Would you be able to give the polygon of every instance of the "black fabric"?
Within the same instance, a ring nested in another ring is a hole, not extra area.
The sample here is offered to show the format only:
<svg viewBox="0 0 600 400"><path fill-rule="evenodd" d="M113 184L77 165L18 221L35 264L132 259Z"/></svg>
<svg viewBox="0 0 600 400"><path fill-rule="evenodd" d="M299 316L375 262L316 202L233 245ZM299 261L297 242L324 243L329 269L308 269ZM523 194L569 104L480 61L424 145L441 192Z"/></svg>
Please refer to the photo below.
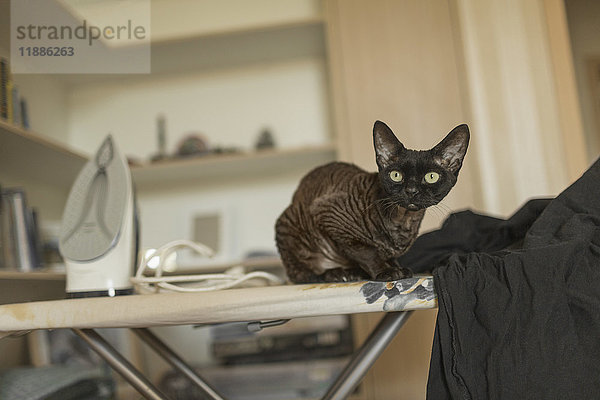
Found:
<svg viewBox="0 0 600 400"><path fill-rule="evenodd" d="M400 264L411 269L416 274L429 273L438 266L443 265L452 254L464 254L472 252L492 252L521 245L527 231L552 199L535 199L529 201L512 216L506 220L476 213L470 210L461 211L450 215L444 222L440 229L419 236L408 252L399 258Z"/></svg>
<svg viewBox="0 0 600 400"><path fill-rule="evenodd" d="M430 260L441 264L433 272L439 307L430 367L427 398L432 400L457 399L600 399L600 162L596 162L580 179L552 201L529 203L506 222L467 213L444 226L451 236L429 247L438 255ZM439 249L457 249L450 257ZM522 246L515 246L522 235ZM422 240L420 251L427 251ZM471 232L459 232L467 227Z"/></svg>

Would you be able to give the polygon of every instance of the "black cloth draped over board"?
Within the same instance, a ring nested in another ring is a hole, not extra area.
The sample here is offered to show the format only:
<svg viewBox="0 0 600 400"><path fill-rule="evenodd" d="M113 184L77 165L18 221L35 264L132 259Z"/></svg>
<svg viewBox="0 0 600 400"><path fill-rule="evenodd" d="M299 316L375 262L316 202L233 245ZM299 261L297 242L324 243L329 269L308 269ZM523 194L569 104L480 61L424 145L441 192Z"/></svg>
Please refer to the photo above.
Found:
<svg viewBox="0 0 600 400"><path fill-rule="evenodd" d="M427 399L600 399L600 159L579 179L556 198L531 200L509 218L505 220L466 211L451 214L439 230L422 235L399 261L417 273L427 272L432 266L439 307L430 366Z"/></svg>

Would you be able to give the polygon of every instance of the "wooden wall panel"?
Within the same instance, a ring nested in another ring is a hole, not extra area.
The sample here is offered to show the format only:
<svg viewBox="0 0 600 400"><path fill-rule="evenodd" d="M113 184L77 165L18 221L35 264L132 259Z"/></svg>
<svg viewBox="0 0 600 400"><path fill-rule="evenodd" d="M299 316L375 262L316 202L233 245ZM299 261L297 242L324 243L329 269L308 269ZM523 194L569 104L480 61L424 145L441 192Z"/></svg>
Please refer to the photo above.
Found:
<svg viewBox="0 0 600 400"><path fill-rule="evenodd" d="M328 48L336 138L341 159L353 162L369 170L376 170L372 145L372 125L377 118L385 121L408 148L429 149L457 124L467 122L471 129L471 143L458 184L440 206L428 212L421 231L435 228L450 210L469 208L502 216L510 215L529 198L556 195L578 176L587 164L565 19L563 0L504 1L480 0L325 0L325 17L327 22ZM368 399L424 399L435 313L416 314L381 358L366 378L361 397ZM356 318L355 324L361 339L377 321L376 316Z"/></svg>
<svg viewBox="0 0 600 400"><path fill-rule="evenodd" d="M405 0L332 0L326 2L326 13L330 70L336 136L341 159L355 163L366 169L374 171L376 167L372 141L372 128L375 121L380 119L389 125L407 148L426 149L433 147L455 126L468 121L462 105L455 42L448 1L432 0L415 1ZM458 184L440 206L430 211L421 230L437 227L449 210L478 204L473 182L477 175L475 152L469 152ZM477 132L473 132L472 140L477 140Z"/></svg>
<svg viewBox="0 0 600 400"><path fill-rule="evenodd" d="M433 147L456 125L466 122L459 80L454 32L449 4L443 0L328 0L326 4L327 33L335 127L341 160L353 162L373 172L376 168L372 139L372 124L378 119L387 123L407 148L424 149ZM365 378L359 398L378 400L424 399L436 312L415 312L403 329ZM443 205L429 213L422 230L437 226L449 209L463 208L476 203L473 187L475 160L469 153L458 183ZM361 341L379 320L379 315L355 317L354 324Z"/></svg>

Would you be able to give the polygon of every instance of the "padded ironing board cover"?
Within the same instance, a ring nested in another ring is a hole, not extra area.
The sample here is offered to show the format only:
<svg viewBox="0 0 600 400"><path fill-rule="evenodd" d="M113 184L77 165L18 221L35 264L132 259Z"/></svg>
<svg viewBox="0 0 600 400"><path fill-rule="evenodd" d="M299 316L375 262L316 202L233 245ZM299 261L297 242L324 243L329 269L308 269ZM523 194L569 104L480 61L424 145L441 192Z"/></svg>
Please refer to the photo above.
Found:
<svg viewBox="0 0 600 400"><path fill-rule="evenodd" d="M363 282L324 284L288 285L246 288L196 293L167 293L49 301L1 305L0 310L0 337L16 332L39 329L72 328L141 327L282 319L326 315L384 311L399 311L432 308L436 307L436 297L431 276L411 278L393 282Z"/></svg>

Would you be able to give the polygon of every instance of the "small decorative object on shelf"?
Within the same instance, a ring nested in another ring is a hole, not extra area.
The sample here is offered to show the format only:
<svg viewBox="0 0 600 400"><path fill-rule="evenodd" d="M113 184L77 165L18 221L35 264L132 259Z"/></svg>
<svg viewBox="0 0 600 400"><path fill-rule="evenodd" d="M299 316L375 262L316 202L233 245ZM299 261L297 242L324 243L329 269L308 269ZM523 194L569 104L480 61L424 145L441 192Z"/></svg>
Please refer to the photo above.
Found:
<svg viewBox="0 0 600 400"><path fill-rule="evenodd" d="M265 128L261 132L258 137L257 141L255 145L256 150L271 149L275 147L275 141L272 133L269 129Z"/></svg>
<svg viewBox="0 0 600 400"><path fill-rule="evenodd" d="M197 156L206 154L210 152L208 142L204 136L200 134L190 134L183 139L180 143L177 148L176 157L184 157Z"/></svg>
<svg viewBox="0 0 600 400"><path fill-rule="evenodd" d="M160 114L157 118L157 133L158 149L158 153L151 157L151 161L153 162L162 160L168 157L166 147L166 119L164 115Z"/></svg>

